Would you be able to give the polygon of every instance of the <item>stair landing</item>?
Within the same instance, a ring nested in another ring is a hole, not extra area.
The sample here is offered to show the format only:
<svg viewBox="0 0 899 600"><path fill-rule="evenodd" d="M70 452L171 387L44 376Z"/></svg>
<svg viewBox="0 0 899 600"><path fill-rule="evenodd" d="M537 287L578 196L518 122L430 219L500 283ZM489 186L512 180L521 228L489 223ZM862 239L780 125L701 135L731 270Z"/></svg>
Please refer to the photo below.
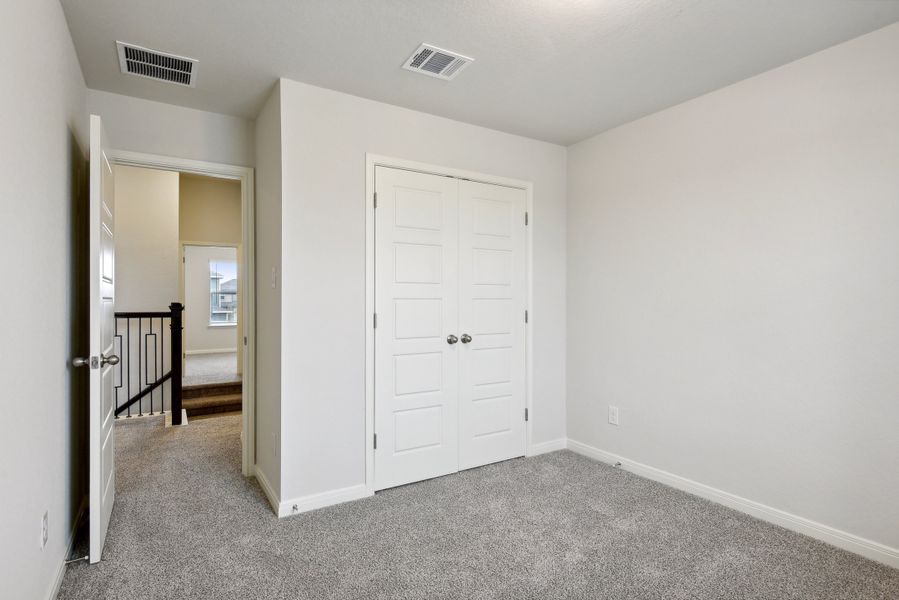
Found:
<svg viewBox="0 0 899 600"><path fill-rule="evenodd" d="M182 407L186 410L188 418L198 416L218 413L240 411L242 407L242 382L236 380L235 382L186 385L182 387Z"/></svg>

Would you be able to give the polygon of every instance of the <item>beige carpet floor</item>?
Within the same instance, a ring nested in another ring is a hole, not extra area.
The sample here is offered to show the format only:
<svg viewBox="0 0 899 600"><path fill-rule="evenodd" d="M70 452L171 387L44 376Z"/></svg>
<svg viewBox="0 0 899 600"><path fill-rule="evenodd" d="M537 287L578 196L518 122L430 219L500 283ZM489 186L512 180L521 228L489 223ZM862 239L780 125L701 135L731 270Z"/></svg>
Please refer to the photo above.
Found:
<svg viewBox="0 0 899 600"><path fill-rule="evenodd" d="M186 356L182 381L184 385L192 385L241 381L241 376L237 371L237 353L232 351L227 353L197 354Z"/></svg>

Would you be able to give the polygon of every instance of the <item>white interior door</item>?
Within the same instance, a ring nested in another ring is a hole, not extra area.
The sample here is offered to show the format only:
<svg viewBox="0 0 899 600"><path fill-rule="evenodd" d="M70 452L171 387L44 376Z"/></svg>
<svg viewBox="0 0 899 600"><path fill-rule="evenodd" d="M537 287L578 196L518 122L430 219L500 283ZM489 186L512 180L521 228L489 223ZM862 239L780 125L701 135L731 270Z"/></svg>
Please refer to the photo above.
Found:
<svg viewBox="0 0 899 600"><path fill-rule="evenodd" d="M114 174L107 156L107 144L100 117L92 114L90 122L90 191L89 208L90 270L90 354L87 365L90 369L90 413L89 451L90 473L89 477L90 563L100 561L114 501L115 490L114 451L114 366L119 360L113 355L114 307Z"/></svg>
<svg viewBox="0 0 899 600"><path fill-rule="evenodd" d="M526 398L525 312L526 308L526 234L525 225L526 195L524 190L463 180L459 182L460 261L459 274L460 296L459 392L460 428L459 469L465 469L524 455L526 446L525 412Z"/></svg>
<svg viewBox="0 0 899 600"><path fill-rule="evenodd" d="M375 173L377 204L375 215L376 314L375 345L375 430L377 438L375 453L375 488L382 489L447 474L458 470L458 343L450 343L458 333L458 187L456 179L377 166Z"/></svg>

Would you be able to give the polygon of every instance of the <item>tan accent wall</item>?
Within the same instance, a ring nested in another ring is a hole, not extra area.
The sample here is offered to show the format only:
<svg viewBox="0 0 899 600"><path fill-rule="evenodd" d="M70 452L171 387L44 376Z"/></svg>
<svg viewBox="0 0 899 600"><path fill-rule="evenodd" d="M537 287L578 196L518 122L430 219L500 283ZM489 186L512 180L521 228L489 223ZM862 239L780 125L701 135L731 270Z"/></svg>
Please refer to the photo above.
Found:
<svg viewBox="0 0 899 600"><path fill-rule="evenodd" d="M180 240L187 241L213 243L225 243L238 246L241 242L241 188L240 181L199 176L195 175L180 174L180 205L179 209L180 229Z"/></svg>

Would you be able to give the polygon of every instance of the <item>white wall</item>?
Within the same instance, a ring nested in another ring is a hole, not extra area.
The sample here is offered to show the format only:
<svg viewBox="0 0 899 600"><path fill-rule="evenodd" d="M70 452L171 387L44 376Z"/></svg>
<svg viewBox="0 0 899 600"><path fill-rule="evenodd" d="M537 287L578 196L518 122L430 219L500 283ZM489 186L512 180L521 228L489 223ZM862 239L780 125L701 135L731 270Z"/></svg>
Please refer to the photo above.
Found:
<svg viewBox="0 0 899 600"><path fill-rule="evenodd" d="M242 244L241 187L240 181L184 174L180 174L179 195L179 234L182 243L195 242L233 246L237 247ZM185 351L189 353L229 348L243 350L237 342L241 335L238 327L208 326L208 282L203 290L204 298L200 301L185 300ZM208 277L208 261L215 249L194 248L194 252L207 255L202 260L204 266L196 272L205 271ZM237 257L237 250L217 248L218 252L226 251ZM243 290L239 290L238 303L243 301ZM238 356L238 365L242 364L242 357ZM191 259L185 255L186 264ZM185 288L185 298L189 295Z"/></svg>
<svg viewBox="0 0 899 600"><path fill-rule="evenodd" d="M171 303L179 300L179 174L175 172L115 165L116 226L116 311L166 311Z"/></svg>
<svg viewBox="0 0 899 600"><path fill-rule="evenodd" d="M83 248L86 207L87 114L84 83L60 5L56 0L36 0L27 2L5 3L0 28L0 70L7 82L0 97L0 111L4 116L3 134L0 138L0 184L3 200L0 204L0 238L4 247L4 279L16 287L15 293L4 294L0 306L6 316L0 353L0 378L3 382L0 446L0 488L2 492L0 564L3 597L13 600L44 600L53 592L67 555L73 521L86 493L86 380L84 371L68 367L72 355L87 352L84 296L87 264L75 259ZM49 511L49 541L43 551L39 545L41 516Z"/></svg>
<svg viewBox="0 0 899 600"><path fill-rule="evenodd" d="M280 445L281 425L281 290L280 284L282 227L281 219L282 151L280 87L276 86L257 119L255 144L256 154L255 227L256 257L256 410L255 417L256 463L255 468L258 479L265 485L272 501L277 503L280 497L281 475Z"/></svg>
<svg viewBox="0 0 899 600"><path fill-rule="evenodd" d="M111 143L115 149L244 166L254 166L254 122L241 118L182 107L95 90L88 90L88 107L91 113L101 115Z"/></svg>
<svg viewBox="0 0 899 600"><path fill-rule="evenodd" d="M184 246L184 297L185 301L184 320L184 349L187 354L218 352L237 352L237 325L209 325L210 295L210 261L215 260L237 262L237 249L233 247L201 246Z"/></svg>
<svg viewBox="0 0 899 600"><path fill-rule="evenodd" d="M365 318L365 206L365 153L369 152L525 180L534 181L534 302L531 308L534 346L533 443L565 437L565 148L510 135L287 80L282 80L283 209L283 297L291 309L282 313L282 467L281 498L288 499L364 484L365 478L364 384ZM260 264L259 281L266 281L266 268Z"/></svg>
<svg viewBox="0 0 899 600"><path fill-rule="evenodd" d="M115 312L138 311L164 312L172 303L180 300L178 227L179 223L179 174L175 172L115 165L115 225L116 245L115 268ZM171 369L170 334L167 322L143 319L130 321L130 333L126 321L116 323L122 337L119 355L123 362L121 369L123 387L116 392L117 404L122 405L139 390L146 388L145 382ZM155 392L149 397L131 409L128 414L158 411L161 405L170 406L170 384L164 384L161 393ZM142 352L149 352L147 359L137 360ZM154 348L154 344L161 344L162 348ZM148 337L153 332L157 337Z"/></svg>
<svg viewBox="0 0 899 600"><path fill-rule="evenodd" d="M587 140L570 149L568 223L568 432L571 439L899 549L899 157L899 24L862 37ZM620 406L620 427L607 425L607 405Z"/></svg>

